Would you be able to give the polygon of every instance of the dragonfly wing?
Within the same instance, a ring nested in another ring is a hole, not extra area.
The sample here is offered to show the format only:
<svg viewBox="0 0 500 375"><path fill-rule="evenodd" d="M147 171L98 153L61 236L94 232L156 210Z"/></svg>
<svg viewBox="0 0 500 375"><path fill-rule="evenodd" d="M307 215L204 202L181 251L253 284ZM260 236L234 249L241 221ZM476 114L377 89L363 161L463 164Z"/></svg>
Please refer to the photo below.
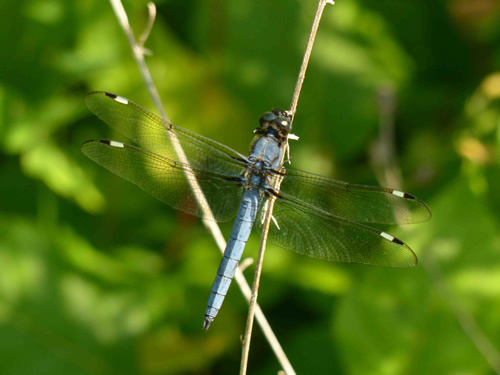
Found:
<svg viewBox="0 0 500 375"><path fill-rule="evenodd" d="M187 158L189 165L194 168L215 170L219 170L231 173L236 173L241 170L242 163L246 158L230 148L212 140L182 128L173 125L147 110L127 99L110 93L102 92L95 92L88 94L85 100L88 107L93 113L111 127L136 143L142 148L164 157L174 160L180 160L175 147L180 145Z"/></svg>
<svg viewBox="0 0 500 375"><path fill-rule="evenodd" d="M139 148L116 141L102 140L93 140L85 142L82 146L82 151L92 160L121 177L137 185L156 198L174 208L201 217L205 216L198 203L197 198L203 193L213 213L215 220L220 221L226 221L232 219L236 214L242 195L242 188L237 185L238 174L234 175L222 174L192 167ZM202 191L193 191L189 180L196 180Z"/></svg>
<svg viewBox="0 0 500 375"><path fill-rule="evenodd" d="M397 224L407 224L423 222L431 218L431 212L424 202L412 195L397 190L379 187L351 184L303 171L287 168L285 177L279 190L286 194L296 201L302 201L338 217L362 223Z"/></svg>
<svg viewBox="0 0 500 375"><path fill-rule="evenodd" d="M285 197L276 199L273 211L273 216L276 222L271 221L268 236L268 240L278 246L289 249L297 253L314 258L338 262L346 262L395 267L411 267L417 264L417 258L413 251L400 240L384 232L345 219L330 215L326 212L304 204L298 204L293 201L286 200L286 193ZM263 208L261 218L257 223L258 230L262 231L262 217L265 210Z"/></svg>

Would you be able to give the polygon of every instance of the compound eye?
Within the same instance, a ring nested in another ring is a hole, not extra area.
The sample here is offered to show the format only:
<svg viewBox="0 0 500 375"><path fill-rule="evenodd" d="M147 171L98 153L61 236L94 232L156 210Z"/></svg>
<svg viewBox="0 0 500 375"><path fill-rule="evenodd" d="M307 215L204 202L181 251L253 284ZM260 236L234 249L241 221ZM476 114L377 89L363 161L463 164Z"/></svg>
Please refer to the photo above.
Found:
<svg viewBox="0 0 500 375"><path fill-rule="evenodd" d="M279 116L281 117L277 117L274 122L280 127L286 130L290 130L290 122L287 117Z"/></svg>
<svg viewBox="0 0 500 375"><path fill-rule="evenodd" d="M265 112L261 117L259 121L261 126L265 125L264 124L264 123L268 123L273 121L276 119L276 115L272 112Z"/></svg>

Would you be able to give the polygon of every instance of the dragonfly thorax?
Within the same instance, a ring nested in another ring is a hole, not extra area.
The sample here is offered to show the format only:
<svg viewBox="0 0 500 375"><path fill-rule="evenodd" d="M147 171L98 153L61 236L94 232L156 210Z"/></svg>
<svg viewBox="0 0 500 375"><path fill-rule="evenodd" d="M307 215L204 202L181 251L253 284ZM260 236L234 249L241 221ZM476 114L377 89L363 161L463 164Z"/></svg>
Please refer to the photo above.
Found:
<svg viewBox="0 0 500 375"><path fill-rule="evenodd" d="M269 186L270 182L274 175L274 169L272 165L261 159L257 159L253 157L249 157L249 162L245 171L242 175L241 181L243 186L247 189L253 189L260 190L264 189Z"/></svg>

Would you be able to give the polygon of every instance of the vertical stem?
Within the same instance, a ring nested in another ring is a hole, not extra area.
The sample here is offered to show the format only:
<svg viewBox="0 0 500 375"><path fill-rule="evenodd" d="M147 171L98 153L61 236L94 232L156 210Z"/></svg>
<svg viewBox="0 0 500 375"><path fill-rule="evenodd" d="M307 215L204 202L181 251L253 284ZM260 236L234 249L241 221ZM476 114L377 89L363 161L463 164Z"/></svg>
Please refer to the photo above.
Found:
<svg viewBox="0 0 500 375"><path fill-rule="evenodd" d="M249 308L246 327L243 340L242 355L240 370L240 375L245 375L247 370L248 358L256 304L264 255L272 212L274 206L275 198L269 196L270 203L269 208L266 213L260 246L256 266L251 298L249 304ZM293 95L290 111L288 111L292 116L292 121L295 113L300 93L305 76L312 49L323 11L327 3L333 4L333 0L320 0L318 6L311 31L296 85ZM293 375L296 373L290 365L290 368L284 368L287 375ZM284 161L282 158L281 164L282 166ZM285 148L288 150L288 143Z"/></svg>
<svg viewBox="0 0 500 375"><path fill-rule="evenodd" d="M252 289L251 298L249 302L249 308L243 344L240 371L240 375L245 375L247 370L248 358L255 311L262 268L263 261L266 247L267 239L271 217L271 213L274 205L275 198L270 196L270 204L269 209L266 214L263 229L259 251L256 263L256 267ZM290 365L290 369L285 369L287 375L295 374L295 372Z"/></svg>
<svg viewBox="0 0 500 375"><path fill-rule="evenodd" d="M293 95L291 105L289 111L293 117L295 114L300 94L305 77L306 72L316 36L317 30L318 30L323 11L327 3L334 4L333 0L320 0L317 9L313 23L301 66L298 77L295 89Z"/></svg>

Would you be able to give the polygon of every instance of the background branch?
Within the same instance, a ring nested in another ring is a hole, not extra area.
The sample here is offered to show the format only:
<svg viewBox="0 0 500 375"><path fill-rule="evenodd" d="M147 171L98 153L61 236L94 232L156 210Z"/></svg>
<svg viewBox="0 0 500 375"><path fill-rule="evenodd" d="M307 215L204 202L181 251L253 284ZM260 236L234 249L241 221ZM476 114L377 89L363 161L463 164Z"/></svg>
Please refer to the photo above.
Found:
<svg viewBox="0 0 500 375"><path fill-rule="evenodd" d="M371 153L371 159L380 185L402 190L403 181L396 155L394 122L397 103L396 92L392 87L385 85L380 88L378 93L379 121L380 130L378 139ZM500 375L500 353L457 296L443 274L438 264L431 253L427 253L420 256L420 263L430 278L466 335L496 374ZM399 227L404 231L405 227Z"/></svg>

